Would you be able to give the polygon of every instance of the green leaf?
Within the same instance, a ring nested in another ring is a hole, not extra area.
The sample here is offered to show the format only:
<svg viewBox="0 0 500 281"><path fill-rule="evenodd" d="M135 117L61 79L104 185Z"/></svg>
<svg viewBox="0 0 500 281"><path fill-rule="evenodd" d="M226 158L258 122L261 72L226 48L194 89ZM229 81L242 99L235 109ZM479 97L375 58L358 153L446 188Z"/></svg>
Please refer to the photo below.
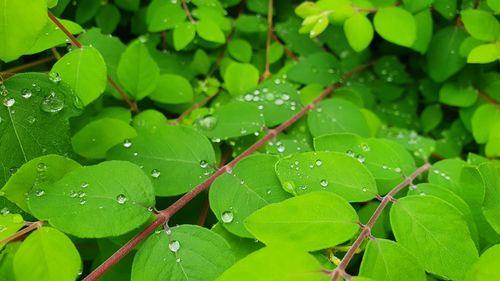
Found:
<svg viewBox="0 0 500 281"><path fill-rule="evenodd" d="M283 245L295 247L307 251L313 251L332 247L342 243L353 237L359 230L357 223L358 217L355 211L349 203L341 197L333 193L329 192L319 191L288 199L282 202L271 204L263 208L256 211L245 220L245 226L249 232L253 234L257 239L270 246L276 246Z"/></svg>
<svg viewBox="0 0 500 281"><path fill-rule="evenodd" d="M243 221L251 214L255 211L271 203L280 202L291 196L283 190L274 170L274 166L278 159L274 156L262 154L263 155L255 155L244 159L236 165L231 174L225 174L219 177L211 186L209 196L211 209L217 217L223 227L232 233L244 237L253 237L246 229L243 225Z"/></svg>
<svg viewBox="0 0 500 281"><path fill-rule="evenodd" d="M403 280L414 281L427 281L425 272L415 257L409 253L406 249L394 241L382 239L374 239L369 241L366 247L360 269L360 276L370 277L376 280L385 281L393 281Z"/></svg>
<svg viewBox="0 0 500 281"><path fill-rule="evenodd" d="M181 194L190 190L207 178L214 171L216 164L215 154L210 143L204 136L192 129L180 126L168 126L164 124L159 126L154 131L148 130L140 131L139 135L135 138L130 140L130 142L118 145L108 151L107 158L112 159L127 160L141 166L143 170L152 181L155 188L156 195L161 196L171 196Z"/></svg>
<svg viewBox="0 0 500 281"><path fill-rule="evenodd" d="M413 16L415 17L417 32L416 39L411 48L423 54L427 52L428 47L432 37L433 29L433 20L430 9L426 9Z"/></svg>
<svg viewBox="0 0 500 281"><path fill-rule="evenodd" d="M359 108L350 102L343 99L335 98L322 101L318 104L315 109L310 112L307 119L311 134L315 137L328 134L344 132L354 133L364 137L370 136L369 129L366 120L360 111Z"/></svg>
<svg viewBox="0 0 500 281"><path fill-rule="evenodd" d="M252 55L252 46L246 40L240 39L234 39L229 42L229 43L227 48L230 55L237 60L242 62L246 62L246 63L250 62Z"/></svg>
<svg viewBox="0 0 500 281"><path fill-rule="evenodd" d="M13 262L15 254L22 242L12 242L7 244L5 248L0 255L0 276L1 280L16 280L13 269Z"/></svg>
<svg viewBox="0 0 500 281"><path fill-rule="evenodd" d="M157 32L166 30L173 29L179 24L183 23L186 18L186 14L181 5L181 1L175 1L153 0L147 9L146 21L147 23L147 30L151 32Z"/></svg>
<svg viewBox="0 0 500 281"><path fill-rule="evenodd" d="M224 43L226 39L224 34L216 22L209 18L204 18L199 20L196 24L196 30L199 36L205 40L216 43Z"/></svg>
<svg viewBox="0 0 500 281"><path fill-rule="evenodd" d="M139 9L140 5L140 0L114 0L114 3L119 7L122 9L130 11L136 11Z"/></svg>
<svg viewBox="0 0 500 281"><path fill-rule="evenodd" d="M158 79L156 89L150 94L150 98L155 101L162 103L173 104L177 104L191 102L193 99L193 89L189 81L182 76L178 75L170 74L162 74Z"/></svg>
<svg viewBox="0 0 500 281"><path fill-rule="evenodd" d="M500 110L494 106L490 104L484 104L477 108L473 115L471 120L472 124L472 131L475 141L480 144L488 142L491 134L493 134L495 127L494 125L500 122Z"/></svg>
<svg viewBox="0 0 500 281"><path fill-rule="evenodd" d="M414 255L425 270L431 273L455 280L462 280L469 266L477 260L478 253L470 234L464 217L455 207L439 198L428 195L422 196L408 196L398 200L392 207L390 214L393 231L397 241Z"/></svg>
<svg viewBox="0 0 500 281"><path fill-rule="evenodd" d="M47 21L35 43L31 47L25 54L34 54L57 46L63 44L67 43L67 36L51 21ZM83 28L78 24L68 20L60 19L59 20L66 28L69 32L73 34L77 34L83 32Z"/></svg>
<svg viewBox="0 0 500 281"><path fill-rule="evenodd" d="M430 105L425 108L422 112L420 118L421 123L423 131L425 132L429 132L436 128L441 122L443 118L443 113L440 105L438 104L433 104L435 105Z"/></svg>
<svg viewBox="0 0 500 281"><path fill-rule="evenodd" d="M90 159L101 159L105 158L107 150L116 145L136 136L136 131L127 123L117 119L109 118L103 118L98 120L97 120L90 123L76 133L71 140L74 151L80 155Z"/></svg>
<svg viewBox="0 0 500 281"><path fill-rule="evenodd" d="M259 72L257 68L251 64L243 63L231 63L226 69L224 73L224 84L227 90L230 94L234 96L238 96L256 87L258 83L259 77Z"/></svg>
<svg viewBox="0 0 500 281"><path fill-rule="evenodd" d="M183 225L171 228L171 234L166 234L165 231L158 231L147 239L135 256L132 268L131 281L164 280L188 280L197 281L214 280L233 264L235 260L228 243L220 236L212 231L198 226L190 225Z"/></svg>
<svg viewBox="0 0 500 281"><path fill-rule="evenodd" d="M173 41L175 50L181 50L185 48L195 37L196 33L196 29L195 27L192 23L188 22L184 22L176 26L173 32Z"/></svg>
<svg viewBox="0 0 500 281"><path fill-rule="evenodd" d="M2 186L15 170L24 163L32 159L45 154L72 154L70 139L68 119L79 114L81 103L65 82L52 82L47 74L35 73L17 74L4 82L8 94L3 99L4 104L0 108L0 171L0 186ZM12 105L9 107L4 105Z"/></svg>
<svg viewBox="0 0 500 281"><path fill-rule="evenodd" d="M101 29L103 33L107 34L111 34L117 27L120 21L121 16L120 12L116 6L111 4L107 4L102 6L101 6L98 13L95 18L97 26Z"/></svg>
<svg viewBox="0 0 500 281"><path fill-rule="evenodd" d="M450 26L437 31L432 38L426 55L427 61L427 70L430 77L437 82L443 82L461 69L466 64L465 59L461 57L459 51L461 43L468 36L461 28Z"/></svg>
<svg viewBox="0 0 500 281"><path fill-rule="evenodd" d="M319 52L308 56L304 59L302 59L288 70L287 75L289 80L303 84L310 84L314 83L326 86L330 85L336 82L340 79L339 68L340 70L340 62L331 54L323 52Z"/></svg>
<svg viewBox="0 0 500 281"><path fill-rule="evenodd" d="M211 230L221 236L227 241L231 248L231 250L237 261L245 257L255 251L263 247L263 244L253 239L239 237L235 235L230 232L224 227L223 227L221 223L216 223Z"/></svg>
<svg viewBox="0 0 500 281"><path fill-rule="evenodd" d="M455 18L457 11L457 4L458 4L456 0L434 0L434 3L433 8L446 19L450 21L451 20Z"/></svg>
<svg viewBox="0 0 500 281"><path fill-rule="evenodd" d="M478 98L478 94L476 89L474 89L472 85L458 82L448 82L442 86L439 92L439 101L444 104L455 106L464 107L468 107L474 104Z"/></svg>
<svg viewBox="0 0 500 281"><path fill-rule="evenodd" d="M23 217L19 214L4 214L3 211L0 217L0 240L3 240L9 237L14 234L25 225L25 223ZM1 244L0 245L0 249L1 249L6 245L3 243Z"/></svg>
<svg viewBox="0 0 500 281"><path fill-rule="evenodd" d="M376 31L383 39L400 46L410 47L415 43L417 32L416 21L412 14L400 7L390 7L386 8L382 8L376 12L373 22Z"/></svg>
<svg viewBox="0 0 500 281"><path fill-rule="evenodd" d="M14 256L13 267L16 279L20 281L30 281L34 280L45 281L51 281L55 280L68 281L75 280L78 276L82 266L79 254L75 246L69 238L61 232L51 227L43 227L30 234L21 245Z"/></svg>
<svg viewBox="0 0 500 281"><path fill-rule="evenodd" d="M497 43L492 43L490 44L485 44L477 46L471 50L467 57L467 63L488 63L493 62L500 59L500 48Z"/></svg>
<svg viewBox="0 0 500 281"><path fill-rule="evenodd" d="M144 132L155 132L158 128L162 128L163 125L167 124L167 119L164 114L156 110L152 109L141 111L138 115L134 116L134 119L132 120L132 124L140 136Z"/></svg>
<svg viewBox="0 0 500 281"><path fill-rule="evenodd" d="M478 169L485 183L485 195L482 210L484 215L486 219L496 232L500 235L500 174L496 166L491 162L487 162L479 165Z"/></svg>
<svg viewBox="0 0 500 281"><path fill-rule="evenodd" d="M83 24L88 22L93 18L94 18L98 11L101 5L101 1L99 0L89 0L85 1L82 1L75 4L77 4L75 16L76 22L80 23L78 24Z"/></svg>
<svg viewBox="0 0 500 281"><path fill-rule="evenodd" d="M490 8L497 14L499 14L500 12L500 1L498 0L487 0L487 3Z"/></svg>
<svg viewBox="0 0 500 281"><path fill-rule="evenodd" d="M412 152L415 157L426 160L430 157L435 148L436 141L430 138L423 137L414 131L400 128L392 127L393 128L382 129L379 134L379 136L395 141L400 144L408 150Z"/></svg>
<svg viewBox="0 0 500 281"><path fill-rule="evenodd" d="M336 193L351 202L361 202L371 200L377 193L377 188L374 178L367 168L356 159L343 153L331 152L304 152L306 153L295 154L281 159L276 165L276 172L285 190L295 195L301 195L307 193L323 190Z"/></svg>
<svg viewBox="0 0 500 281"><path fill-rule="evenodd" d="M257 105L244 102L240 102L234 101L219 107L212 116L207 116L197 121L196 127L209 138L219 139L226 139L253 134L256 132L260 132L265 126L264 119L261 114L261 112L258 108Z"/></svg>
<svg viewBox="0 0 500 281"><path fill-rule="evenodd" d="M53 65L52 72L58 73L64 81L68 83L75 91L78 96L83 102L84 105L87 105L99 97L104 91L107 81L107 73L105 61L97 49L90 47L82 47L74 50L66 54Z"/></svg>
<svg viewBox="0 0 500 281"><path fill-rule="evenodd" d="M360 52L367 48L371 42L373 38L374 33L372 25L370 21L365 16L360 13L356 13L356 14L346 20L343 27L346 36L350 46L357 52Z"/></svg>
<svg viewBox="0 0 500 281"><path fill-rule="evenodd" d="M0 29L0 60L7 62L13 61L22 55L29 53L30 48L34 45L48 20L47 13L47 0L18 0L14 1L8 0L0 0L0 8L2 15Z"/></svg>
<svg viewBox="0 0 500 281"><path fill-rule="evenodd" d="M306 252L297 250L292 247L266 247L249 255L236 263L222 274L216 281L268 281L271 276L279 276L279 280L300 281L323 281L326 279L321 271L321 265L313 256Z"/></svg>
<svg viewBox="0 0 500 281"><path fill-rule="evenodd" d="M404 6L405 9L413 13L418 12L431 6L431 4L435 1L433 0L403 0Z"/></svg>
<svg viewBox="0 0 500 281"><path fill-rule="evenodd" d="M500 266L500 243L487 249L480 257L471 267L468 271L465 280L468 281L479 281L500 280L500 271L498 270Z"/></svg>
<svg viewBox="0 0 500 281"><path fill-rule="evenodd" d="M339 133L341 134L324 135L314 139L314 145L316 150L323 151L334 151L344 153L353 158L357 159L360 163L364 164L376 180L379 194L385 194L404 179L404 175L410 175L416 168L415 163L411 155L399 144L389 140L370 138L363 138L353 134Z"/></svg>
<svg viewBox="0 0 500 281"><path fill-rule="evenodd" d="M60 180L52 184L40 187L31 191L28 196L28 205L35 216L41 220L47 220L53 226L60 230L78 237L87 238L96 238L121 235L138 227L151 218L152 213L147 209L154 206L154 191L150 180L136 165L123 161L107 161L94 166L88 166L76 169L66 175Z"/></svg>
<svg viewBox="0 0 500 281"><path fill-rule="evenodd" d="M484 41L488 41L490 42L495 40L500 39L500 24L493 14L489 12L476 9L470 9L461 11L461 18L463 22L465 28L470 35L475 38Z"/></svg>
<svg viewBox="0 0 500 281"><path fill-rule="evenodd" d="M117 68L117 74L120 82L131 95L138 100L140 100L152 93L156 89L156 84L160 74L160 70L155 60L150 55L145 45L140 41L135 41L130 44L122 55Z"/></svg>
<svg viewBox="0 0 500 281"><path fill-rule="evenodd" d="M69 172L80 167L80 164L68 158L57 155L44 155L31 160L20 167L14 175L10 178L2 189L3 195L23 210L29 212L28 206L26 200L26 194L34 187L49 183L53 183L60 179Z"/></svg>

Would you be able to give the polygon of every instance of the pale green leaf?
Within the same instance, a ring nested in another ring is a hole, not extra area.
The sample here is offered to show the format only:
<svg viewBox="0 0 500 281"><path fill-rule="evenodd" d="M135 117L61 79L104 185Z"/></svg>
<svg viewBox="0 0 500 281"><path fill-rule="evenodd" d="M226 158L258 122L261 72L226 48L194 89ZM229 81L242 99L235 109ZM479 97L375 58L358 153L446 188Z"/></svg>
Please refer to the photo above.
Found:
<svg viewBox="0 0 500 281"><path fill-rule="evenodd" d="M391 43L407 47L411 47L415 43L417 32L416 21L412 14L400 7L390 7L381 9L375 14L374 21L374 25L375 29L380 36Z"/></svg>
<svg viewBox="0 0 500 281"><path fill-rule="evenodd" d="M190 83L187 79L182 76L173 74L164 74L158 77L156 89L150 94L150 98L155 101L162 103L173 104L187 103L193 101L193 89Z"/></svg>
<svg viewBox="0 0 500 281"><path fill-rule="evenodd" d="M227 90L230 94L234 96L238 96L256 87L258 83L259 77L259 72L257 68L251 64L243 63L231 63L226 69L224 73L224 84Z"/></svg>
<svg viewBox="0 0 500 281"><path fill-rule="evenodd" d="M344 22L344 31L348 40L349 44L355 51L360 52L369 46L373 38L374 33L372 25L370 21L365 16L360 13L356 13L356 14L349 18Z"/></svg>

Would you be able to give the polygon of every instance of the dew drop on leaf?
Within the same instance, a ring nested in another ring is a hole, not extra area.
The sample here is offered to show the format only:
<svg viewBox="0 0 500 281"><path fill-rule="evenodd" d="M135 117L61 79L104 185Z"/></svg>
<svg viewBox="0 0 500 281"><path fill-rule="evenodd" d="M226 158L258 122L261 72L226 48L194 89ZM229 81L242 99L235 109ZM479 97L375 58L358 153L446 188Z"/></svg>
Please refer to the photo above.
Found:
<svg viewBox="0 0 500 281"><path fill-rule="evenodd" d="M127 198L124 194L119 194L116 198L117 203L123 205L121 204L125 204L128 199Z"/></svg>
<svg viewBox="0 0 500 281"><path fill-rule="evenodd" d="M357 158L358 161L363 164L365 161L366 160L364 156L362 155L358 155Z"/></svg>
<svg viewBox="0 0 500 281"><path fill-rule="evenodd" d="M225 211L221 214L221 218L224 224L225 223L231 223L233 221L234 217L233 213L230 211Z"/></svg>
<svg viewBox="0 0 500 281"><path fill-rule="evenodd" d="M32 96L32 92L31 90L26 88L27 89L23 89L21 93L21 96L26 99L28 99Z"/></svg>
<svg viewBox="0 0 500 281"><path fill-rule="evenodd" d="M401 172L401 168L397 167L395 169L394 167L394 171L397 173L400 173Z"/></svg>
<svg viewBox="0 0 500 281"><path fill-rule="evenodd" d="M320 185L323 187L327 187L329 183L328 182L326 179L322 179L320 182Z"/></svg>
<svg viewBox="0 0 500 281"><path fill-rule="evenodd" d="M13 106L15 104L16 100L13 98L5 98L3 101L4 106L8 107L9 108Z"/></svg>
<svg viewBox="0 0 500 281"><path fill-rule="evenodd" d="M216 117L212 116L208 116L204 118L203 118L198 121L198 123L202 129L207 130L211 130L216 126L217 122L217 121Z"/></svg>
<svg viewBox="0 0 500 281"><path fill-rule="evenodd" d="M171 240L173 241L169 242L169 246L168 246L171 251L175 253L175 252L179 252L177 251L179 250L181 245L180 245L179 241L175 240Z"/></svg>
<svg viewBox="0 0 500 281"><path fill-rule="evenodd" d="M43 98L40 106L43 111L50 113L56 113L60 111L64 108L64 96L61 94L51 91L48 95Z"/></svg>
<svg viewBox="0 0 500 281"><path fill-rule="evenodd" d="M201 160L199 163L200 167L204 169L208 167L208 162L205 160Z"/></svg>
<svg viewBox="0 0 500 281"><path fill-rule="evenodd" d="M350 149L346 151L346 154L351 157L354 157L355 155L355 153L351 150Z"/></svg>
<svg viewBox="0 0 500 281"><path fill-rule="evenodd" d="M130 148L132 146L132 142L128 139L125 139L123 142L123 147L128 148Z"/></svg>
<svg viewBox="0 0 500 281"><path fill-rule="evenodd" d="M35 196L40 197L44 195L45 193L45 191L41 189L38 189L34 191L35 195Z"/></svg>
<svg viewBox="0 0 500 281"><path fill-rule="evenodd" d="M90 185L86 182L83 182L81 185L81 188L86 188Z"/></svg>
<svg viewBox="0 0 500 281"><path fill-rule="evenodd" d="M42 172L46 171L48 167L47 166L45 163L38 163L37 166L37 170L38 172Z"/></svg>
<svg viewBox="0 0 500 281"><path fill-rule="evenodd" d="M366 152L370 151L370 148L368 144L362 144L361 149L362 147L362 150Z"/></svg>
<svg viewBox="0 0 500 281"><path fill-rule="evenodd" d="M285 151L285 146L284 145L280 145L277 147L277 151L280 153L286 152Z"/></svg>
<svg viewBox="0 0 500 281"><path fill-rule="evenodd" d="M62 80L61 75L60 77L59 73L55 72L50 72L49 75L49 80L52 82L57 84L58 83Z"/></svg>
<svg viewBox="0 0 500 281"><path fill-rule="evenodd" d="M322 160L319 159L315 161L316 166L318 166L318 167L322 165Z"/></svg>
<svg viewBox="0 0 500 281"><path fill-rule="evenodd" d="M157 178L159 178L161 174L161 172L157 169L153 169L151 172L151 176L156 179Z"/></svg>

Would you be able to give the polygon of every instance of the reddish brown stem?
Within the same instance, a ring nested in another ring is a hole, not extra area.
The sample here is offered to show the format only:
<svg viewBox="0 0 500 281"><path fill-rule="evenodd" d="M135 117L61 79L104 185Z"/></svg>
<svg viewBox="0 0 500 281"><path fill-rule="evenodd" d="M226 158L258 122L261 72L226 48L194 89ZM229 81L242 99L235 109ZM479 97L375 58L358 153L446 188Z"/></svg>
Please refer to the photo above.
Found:
<svg viewBox="0 0 500 281"><path fill-rule="evenodd" d="M36 229L40 228L44 223L43 221L38 221L28 225L28 226L24 228L12 235L0 241L0 245L3 244L8 243L17 239L27 234Z"/></svg>
<svg viewBox="0 0 500 281"><path fill-rule="evenodd" d="M366 64L353 69L347 73L336 83L324 89L323 92L310 103L289 119L277 127L268 131L266 135L251 146L238 156L218 170L203 182L184 195L166 209L158 213L154 222L129 241L87 276L82 280L87 281L93 281L99 278L109 269L117 263L133 249L138 244L143 240L159 226L166 222L172 216L198 195L209 188L213 181L227 171L232 171L235 165L245 158L253 153L263 146L269 141L296 122L318 104L322 100L328 96L336 89L341 87L343 81L347 80L352 76L367 68L370 64Z"/></svg>
<svg viewBox="0 0 500 281"><path fill-rule="evenodd" d="M264 72L261 77L260 81L266 80L271 74L270 69L270 51L271 39L273 32L273 0L268 0L268 6L267 25L268 31L267 29L266 47L266 51L265 68Z"/></svg>
<svg viewBox="0 0 500 281"><path fill-rule="evenodd" d="M198 225L203 226L205 225L206 219L208 215L209 209L209 199L207 195L204 200L204 201L201 212L200 213L198 221Z"/></svg>
<svg viewBox="0 0 500 281"><path fill-rule="evenodd" d="M483 100L492 105L498 109L500 109L500 103L499 103L494 99L486 94L484 91L480 90L478 90L478 94L479 98L483 99Z"/></svg>
<svg viewBox="0 0 500 281"><path fill-rule="evenodd" d="M23 71L27 69L41 65L52 61L56 59L54 56L49 57L43 58L42 58L35 61L31 62L21 65L8 69L2 72L9 73L15 73Z"/></svg>
<svg viewBox="0 0 500 281"><path fill-rule="evenodd" d="M48 15L52 22L58 26L61 31L67 36L71 43L73 45L78 48L82 48L83 46L78 40L50 11L48 11ZM107 79L110 84L115 88L120 95L127 104L132 111L137 112L138 112L138 108L136 103L130 100L128 96L125 92L114 80L110 75L107 75Z"/></svg>
<svg viewBox="0 0 500 281"><path fill-rule="evenodd" d="M363 241L371 235L371 230L377 221L388 204L393 200L395 195L403 189L412 183L415 179L417 177L431 168L430 163L426 163L418 168L408 177L407 177L387 194L383 198L380 204L374 212L366 225L362 227L362 231L348 251L336 269L331 272L331 281L337 281L341 277L345 278L348 274L344 271L354 255L361 245Z"/></svg>
<svg viewBox="0 0 500 281"><path fill-rule="evenodd" d="M177 125L181 123L190 113L199 108L203 106L209 102L216 94L215 95L209 96L199 102L194 104L182 113L179 117L175 119L170 122L174 125Z"/></svg>
<svg viewBox="0 0 500 281"><path fill-rule="evenodd" d="M186 0L181 0L183 8L189 20L192 24L195 24L196 22L192 16L187 5Z"/></svg>

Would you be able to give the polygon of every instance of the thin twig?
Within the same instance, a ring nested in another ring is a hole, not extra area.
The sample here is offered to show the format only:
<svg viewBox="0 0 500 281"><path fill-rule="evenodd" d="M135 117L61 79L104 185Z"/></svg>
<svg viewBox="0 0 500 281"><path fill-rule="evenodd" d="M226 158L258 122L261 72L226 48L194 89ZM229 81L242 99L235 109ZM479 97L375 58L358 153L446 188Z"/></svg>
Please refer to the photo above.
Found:
<svg viewBox="0 0 500 281"><path fill-rule="evenodd" d="M256 151L279 134L296 122L305 115L321 101L330 95L336 89L342 86L343 81L347 80L354 75L367 68L370 64L366 64L353 69L344 75L339 81L323 90L321 94L310 103L285 122L273 129L269 130L266 135L248 148L242 153L209 177L189 192L185 194L170 206L157 214L156 219L147 227L135 236L118 250L86 277L82 280L87 281L94 281L101 277L104 273L117 263L124 257L142 241L148 237L156 228L166 222L177 212L198 195L209 188L213 181L227 171L231 171L236 164Z"/></svg>
<svg viewBox="0 0 500 281"><path fill-rule="evenodd" d="M13 241L27 234L36 229L40 228L45 223L42 221L38 221L28 225L28 226L24 228L12 235L0 241L0 245Z"/></svg>
<svg viewBox="0 0 500 281"><path fill-rule="evenodd" d="M341 277L345 278L348 274L344 271L354 255L361 245L363 241L371 235L371 230L381 215L388 203L394 200L394 196L400 191L412 183L415 179L417 177L431 168L431 164L427 163L418 168L408 177L407 177L387 194L383 198L380 204L374 212L367 224L363 226L360 234L350 248L336 269L330 272L331 277L331 281L337 281Z"/></svg>
<svg viewBox="0 0 500 281"><path fill-rule="evenodd" d="M3 73L15 73L23 71L27 69L41 65L52 61L56 59L54 56L50 56L52 57L47 57L36 60L25 64L13 67L14 68L7 69L4 71L1 72Z"/></svg>
<svg viewBox="0 0 500 281"><path fill-rule="evenodd" d="M268 6L267 25L268 31L267 29L266 47L266 51L265 68L264 72L262 75L260 80L263 81L267 79L271 74L270 69L270 51L271 39L273 32L273 0L268 0Z"/></svg>
<svg viewBox="0 0 500 281"><path fill-rule="evenodd" d="M287 55L288 57L297 62L299 61L298 57L290 50L286 47L276 35L274 32L271 35L273 40L283 47L284 51Z"/></svg>
<svg viewBox="0 0 500 281"><path fill-rule="evenodd" d="M62 32L67 36L71 43L73 45L78 48L82 48L83 46L73 34L54 16L51 11L48 11L48 15L52 22L57 25ZM138 112L138 108L136 103L130 100L128 96L125 92L114 80L110 75L107 75L107 79L110 84L115 88L120 95L127 104L132 111L137 112Z"/></svg>
<svg viewBox="0 0 500 281"><path fill-rule="evenodd" d="M478 90L478 94L479 98L483 99L483 100L492 105L498 109L500 109L500 103L499 103L494 99L486 94L484 91L480 90Z"/></svg>
<svg viewBox="0 0 500 281"><path fill-rule="evenodd" d="M192 24L195 24L196 22L192 16L187 5L186 0L181 0L183 8L189 20Z"/></svg>

